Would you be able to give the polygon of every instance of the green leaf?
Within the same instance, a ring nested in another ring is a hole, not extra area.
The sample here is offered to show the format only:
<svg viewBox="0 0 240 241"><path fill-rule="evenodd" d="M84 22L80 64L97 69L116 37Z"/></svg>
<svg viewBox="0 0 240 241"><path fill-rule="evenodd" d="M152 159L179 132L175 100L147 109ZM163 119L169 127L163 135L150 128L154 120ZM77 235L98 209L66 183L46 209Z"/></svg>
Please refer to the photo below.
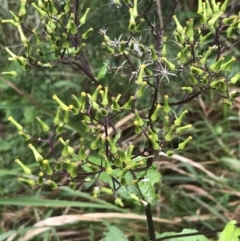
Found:
<svg viewBox="0 0 240 241"><path fill-rule="evenodd" d="M24 110L24 114L25 122L28 123L32 123L35 118L35 107L31 106L29 107L28 107Z"/></svg>
<svg viewBox="0 0 240 241"><path fill-rule="evenodd" d="M97 76L97 79L100 80L104 78L106 76L109 63L109 60L108 60L104 63L102 64L104 64L100 70Z"/></svg>
<svg viewBox="0 0 240 241"><path fill-rule="evenodd" d="M151 204L153 204L156 200L158 197L156 194L154 184L160 182L161 176L159 172L153 167L148 169L144 177L139 183L139 187L144 197L144 200Z"/></svg>
<svg viewBox="0 0 240 241"><path fill-rule="evenodd" d="M124 235L124 234L118 227L111 225L112 226L108 226L109 231L103 234L105 234L104 241L128 241L128 240Z"/></svg>
<svg viewBox="0 0 240 241"><path fill-rule="evenodd" d="M237 223L236 220L233 220L231 221L226 225L224 229L221 233L219 238L218 241L239 241L240 232L240 228L236 227L235 224Z"/></svg>

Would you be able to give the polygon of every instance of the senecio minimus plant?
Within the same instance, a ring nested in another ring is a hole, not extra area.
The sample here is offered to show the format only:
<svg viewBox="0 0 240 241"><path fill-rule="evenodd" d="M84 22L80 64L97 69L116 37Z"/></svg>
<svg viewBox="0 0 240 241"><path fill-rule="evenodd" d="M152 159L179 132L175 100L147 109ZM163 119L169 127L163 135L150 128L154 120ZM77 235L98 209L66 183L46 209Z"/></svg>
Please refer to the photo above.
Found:
<svg viewBox="0 0 240 241"><path fill-rule="evenodd" d="M83 91L77 95L72 95L72 104L65 103L58 95L53 93L52 98L57 105L56 115L53 120L55 136L46 140L39 137L34 137L20 124L11 116L7 119L17 128L19 133L26 141L40 169L39 173L34 173L20 160L16 158L16 162L23 170L26 176L18 180L31 186L40 185L48 185L54 190L61 186L57 180L63 176L68 178L66 185L75 190L84 182L94 182L93 197L98 198L102 193L113 196L116 205L123 207L126 200L130 200L145 206L148 224L150 239L156 241L150 207L158 197L155 192L154 184L160 182L161 177L152 161L158 155L172 156L176 152L185 148L191 141L192 137L185 134L191 132L192 125L186 121L188 110L183 108L184 104L189 102L201 94L210 91L212 95L218 95L222 97L225 105L230 106L239 93L229 93L229 89L240 80L240 72L234 73L232 66L236 60L232 53L226 51L238 42L240 30L240 15L227 10L228 0L221 3L214 0L198 1L198 20L192 18L181 24L174 12L180 0L175 0L174 5L169 17L163 25L158 27L149 20L148 11L156 5L155 0L149 0L147 4L137 0L124 0L112 1L110 7L124 8L129 14L129 21L126 27L124 35L111 37L111 29L94 29L88 25L88 17L91 13L91 8L86 8L80 13L78 1L70 0L65 1L39 0L30 4L28 0L21 0L19 13L10 12L12 19L2 20L2 23L13 25L18 32L24 50L21 56L15 54L9 47L5 48L9 55L9 61L18 62L24 72L35 66L50 69L56 65L65 64L74 66L84 73L92 86L92 92ZM106 56L110 56L96 75L87 68L81 57L83 51L87 51L89 38L94 38L95 34L103 36L101 45L106 51ZM116 129L115 125L121 116L125 116L131 113L135 116L132 121L133 131L137 136L141 136L141 144L125 143L122 138L121 129ZM62 132L73 116L78 116L81 120L79 124L86 134L79 139L79 149L73 148L69 139L63 139ZM102 84L107 73L124 78L126 87L135 90L130 94L123 92L113 95L111 88L107 85ZM24 22L30 8L38 12L41 22L37 29L28 29ZM37 149L38 141L45 141L50 149L54 161L47 160ZM173 82L179 100L170 101L174 97L169 94L160 92L164 86L171 86ZM167 143L182 135L185 139L180 138L177 149L169 149ZM50 132L50 127L38 116L37 121L45 133ZM176 28L171 35L166 35L166 29L171 22L175 23ZM122 63L119 67L111 66L111 59L115 58L121 59ZM142 111L141 98L147 95L149 100ZM1 74L13 76L20 74L13 70ZM57 142L62 148L62 153L57 153L54 148ZM91 143L86 141L91 137Z"/></svg>

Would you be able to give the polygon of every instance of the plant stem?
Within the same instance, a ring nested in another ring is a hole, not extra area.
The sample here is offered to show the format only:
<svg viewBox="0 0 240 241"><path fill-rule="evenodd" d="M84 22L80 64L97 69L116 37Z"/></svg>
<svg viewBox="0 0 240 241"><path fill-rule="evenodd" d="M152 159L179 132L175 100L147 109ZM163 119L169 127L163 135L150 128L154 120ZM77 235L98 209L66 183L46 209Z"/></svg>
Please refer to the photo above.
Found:
<svg viewBox="0 0 240 241"><path fill-rule="evenodd" d="M149 203L146 207L145 211L147 219L148 229L149 236L151 241L155 241L156 239L154 225L152 215L151 206Z"/></svg>

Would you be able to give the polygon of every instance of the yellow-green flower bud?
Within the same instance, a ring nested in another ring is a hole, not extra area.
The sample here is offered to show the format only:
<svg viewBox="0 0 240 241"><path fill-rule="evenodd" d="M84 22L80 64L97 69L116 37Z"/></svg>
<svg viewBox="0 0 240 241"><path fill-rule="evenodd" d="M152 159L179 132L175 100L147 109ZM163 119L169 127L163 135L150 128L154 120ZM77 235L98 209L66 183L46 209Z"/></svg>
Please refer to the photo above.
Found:
<svg viewBox="0 0 240 241"><path fill-rule="evenodd" d="M35 159L37 162L42 161L43 161L43 158L32 144L30 144L32 143L28 144L28 146L32 151L34 155Z"/></svg>
<svg viewBox="0 0 240 241"><path fill-rule="evenodd" d="M90 100L93 102L95 102L97 100L98 94L100 89L102 89L102 87L100 84L95 90L93 94L93 95L90 96Z"/></svg>
<svg viewBox="0 0 240 241"><path fill-rule="evenodd" d="M135 120L138 121L138 126L143 126L144 125L144 121L143 120L140 116L137 109L136 111L135 109Z"/></svg>
<svg viewBox="0 0 240 241"><path fill-rule="evenodd" d="M140 200L135 194L129 193L131 199L135 200L133 201L138 201L139 203Z"/></svg>
<svg viewBox="0 0 240 241"><path fill-rule="evenodd" d="M175 21L176 27L177 32L178 32L182 34L184 31L183 27L182 27L177 18L176 15L173 15L173 20Z"/></svg>
<svg viewBox="0 0 240 241"><path fill-rule="evenodd" d="M134 124L135 128L135 133L138 134L141 132L141 127L140 129L139 123L136 119L133 124Z"/></svg>
<svg viewBox="0 0 240 241"><path fill-rule="evenodd" d="M78 115L79 114L79 110L75 107L73 105L69 105L69 109L73 114L74 115Z"/></svg>
<svg viewBox="0 0 240 241"><path fill-rule="evenodd" d="M193 89L192 87L181 87L181 90L184 90L188 92L189 93L190 93L194 90Z"/></svg>
<svg viewBox="0 0 240 241"><path fill-rule="evenodd" d="M233 76L230 80L231 85L232 84L236 84L240 79L240 72L239 72Z"/></svg>
<svg viewBox="0 0 240 241"><path fill-rule="evenodd" d="M107 44L103 42L102 45L104 47L107 49L108 53L112 55L112 53L113 55L115 51L114 50L114 49L107 45L105 45Z"/></svg>
<svg viewBox="0 0 240 241"><path fill-rule="evenodd" d="M152 140L154 141L158 141L159 139L158 134L156 134L150 127L148 128L149 134L150 135L152 136Z"/></svg>
<svg viewBox="0 0 240 241"><path fill-rule="evenodd" d="M220 70L231 72L232 70L232 65L234 61L235 63L236 59L235 57L232 57L230 60L225 63L222 63L220 66Z"/></svg>
<svg viewBox="0 0 240 241"><path fill-rule="evenodd" d="M96 150L102 146L101 141L101 134L99 134L96 138L90 145L90 146L92 150Z"/></svg>
<svg viewBox="0 0 240 241"><path fill-rule="evenodd" d="M229 99L224 99L224 105L228 107L231 107L232 105L232 101Z"/></svg>
<svg viewBox="0 0 240 241"><path fill-rule="evenodd" d="M40 8L34 3L30 4L36 9L42 18L44 18L47 14L44 10Z"/></svg>
<svg viewBox="0 0 240 241"><path fill-rule="evenodd" d="M18 75L16 71L11 71L7 72L1 72L1 75L6 75L13 76L14 77Z"/></svg>
<svg viewBox="0 0 240 241"><path fill-rule="evenodd" d="M86 32L82 34L82 39L88 39L88 37L91 31L92 33L93 29L93 28L90 27Z"/></svg>
<svg viewBox="0 0 240 241"><path fill-rule="evenodd" d="M222 21L224 24L229 25L236 21L237 21L237 17L238 16L234 15L227 18L224 18Z"/></svg>
<svg viewBox="0 0 240 241"><path fill-rule="evenodd" d="M60 137L59 140L64 146L64 148L62 152L62 156L66 156L70 155L74 153L74 149L73 148L69 146L69 140L64 141L62 137Z"/></svg>
<svg viewBox="0 0 240 241"><path fill-rule="evenodd" d="M181 150L185 148L185 147L190 141L191 139L192 141L192 137L190 135L187 139L178 145L178 149L182 149Z"/></svg>
<svg viewBox="0 0 240 241"><path fill-rule="evenodd" d="M74 178L77 176L77 170L78 164L75 162L71 162L68 158L65 162L67 165L67 171L73 179Z"/></svg>
<svg viewBox="0 0 240 241"><path fill-rule="evenodd" d="M176 126L177 125L172 125L169 130L165 136L166 141L171 141L173 137L172 137L174 130L175 132Z"/></svg>
<svg viewBox="0 0 240 241"><path fill-rule="evenodd" d="M153 113L150 118L152 122L153 120L153 122L156 121L159 115L160 109L161 109L161 105L159 104L157 104L155 109Z"/></svg>
<svg viewBox="0 0 240 241"><path fill-rule="evenodd" d="M66 28L68 32L69 33L73 34L73 35L77 33L77 30L74 18L75 17L74 13L71 13L67 24L66 27Z"/></svg>
<svg viewBox="0 0 240 241"><path fill-rule="evenodd" d="M138 2L137 4L138 0L134 0L133 8L132 12L132 16L135 18L138 16L138 12L137 8Z"/></svg>
<svg viewBox="0 0 240 241"><path fill-rule="evenodd" d="M56 190L54 189L58 189L58 184L55 182L49 179L49 180L46 181L46 185L47 184L52 188L50 189Z"/></svg>
<svg viewBox="0 0 240 241"><path fill-rule="evenodd" d="M15 159L15 161L23 170L25 174L30 175L32 174L31 169L29 168L25 165L18 159Z"/></svg>
<svg viewBox="0 0 240 241"><path fill-rule="evenodd" d="M64 123L68 123L69 121L69 106L67 110L66 109L64 113L64 117L63 121Z"/></svg>
<svg viewBox="0 0 240 241"><path fill-rule="evenodd" d="M114 144L109 136L107 137L106 138L107 142L109 143L110 151L112 154L116 154L118 150L116 146L116 144Z"/></svg>
<svg viewBox="0 0 240 241"><path fill-rule="evenodd" d="M113 190L109 188L103 187L101 187L100 190L102 192L110 195L113 194Z"/></svg>
<svg viewBox="0 0 240 241"><path fill-rule="evenodd" d="M165 63L166 63L170 70L175 70L175 65L168 60L167 61L166 57L162 57L161 60Z"/></svg>
<svg viewBox="0 0 240 241"><path fill-rule="evenodd" d="M182 122L183 117L188 113L188 110L184 110L180 115L174 122L174 123L176 126L180 126Z"/></svg>
<svg viewBox="0 0 240 241"><path fill-rule="evenodd" d="M26 0L21 0L20 8L18 16L21 17L26 15L26 5L25 7L26 3Z"/></svg>
<svg viewBox="0 0 240 241"><path fill-rule="evenodd" d="M136 84L141 85L142 85L143 81L144 68L146 67L144 64L142 65L140 65L139 70L138 78L136 82Z"/></svg>
<svg viewBox="0 0 240 241"><path fill-rule="evenodd" d="M105 164L105 170L107 174L111 175L113 171L113 170L109 161L106 156L103 157Z"/></svg>
<svg viewBox="0 0 240 241"><path fill-rule="evenodd" d="M223 12L221 10L220 12L212 17L207 23L209 27L213 27L219 18L222 16Z"/></svg>
<svg viewBox="0 0 240 241"><path fill-rule="evenodd" d="M154 136L150 135L148 137L152 145L152 147L154 150L158 150L159 152L160 147L158 143L154 140L156 138Z"/></svg>
<svg viewBox="0 0 240 241"><path fill-rule="evenodd" d="M96 186L95 188L94 186L93 193L93 198L97 198L100 194L100 188Z"/></svg>
<svg viewBox="0 0 240 241"><path fill-rule="evenodd" d="M59 105L64 111L69 110L68 106L63 103L58 97L55 93L52 97Z"/></svg>
<svg viewBox="0 0 240 241"><path fill-rule="evenodd" d="M108 101L108 87L105 87L103 92L103 90L100 90L99 93L101 94L102 100L102 104L103 106L107 106L109 102Z"/></svg>
<svg viewBox="0 0 240 241"><path fill-rule="evenodd" d="M18 181L24 183L28 184L31 188L32 187L35 185L35 181L31 179L22 178L18 178Z"/></svg>
<svg viewBox="0 0 240 241"><path fill-rule="evenodd" d="M122 109L129 110L132 108L132 104L134 100L134 96L130 96L129 100L122 106Z"/></svg>
<svg viewBox="0 0 240 241"><path fill-rule="evenodd" d="M156 53L153 45L151 45L150 48L152 61L154 62L158 60L158 55Z"/></svg>
<svg viewBox="0 0 240 241"><path fill-rule="evenodd" d="M203 11L202 6L202 0L198 0L198 8L197 12L198 14L202 14Z"/></svg>
<svg viewBox="0 0 240 241"><path fill-rule="evenodd" d="M39 185L43 184L44 180L43 178L44 174L43 172L40 172L38 176L38 178L37 182Z"/></svg>
<svg viewBox="0 0 240 241"><path fill-rule="evenodd" d="M225 0L220 7L220 10L224 12L227 8L227 7L229 0Z"/></svg>
<svg viewBox="0 0 240 241"><path fill-rule="evenodd" d="M140 97L143 95L145 87L146 87L147 83L148 82L144 81L142 83L137 90L136 94L139 98Z"/></svg>
<svg viewBox="0 0 240 241"><path fill-rule="evenodd" d="M45 123L38 117L36 117L36 119L40 125L43 131L45 132L49 130L49 126Z"/></svg>
<svg viewBox="0 0 240 241"><path fill-rule="evenodd" d="M57 172L62 171L63 167L63 163L61 161L57 161L55 167L54 166L55 171L59 171Z"/></svg>
<svg viewBox="0 0 240 241"><path fill-rule="evenodd" d="M63 130L64 124L65 123L59 123L57 129L56 127L56 132L57 134L61 134Z"/></svg>
<svg viewBox="0 0 240 241"><path fill-rule="evenodd" d="M218 2L217 4L215 0L211 0L212 8L214 13L218 13L220 10L220 4L222 3Z"/></svg>
<svg viewBox="0 0 240 241"><path fill-rule="evenodd" d="M164 108L163 109L166 114L167 114L172 110L169 105L169 97L170 96L166 95L164 97Z"/></svg>
<svg viewBox="0 0 240 241"><path fill-rule="evenodd" d="M216 73L220 71L220 67L222 64L224 60L224 57L220 57L222 58L219 58L219 60L210 66L210 69L214 72Z"/></svg>
<svg viewBox="0 0 240 241"><path fill-rule="evenodd" d="M49 166L49 161L45 159L44 161L43 159L43 164L44 168L42 168L46 171L47 175L52 175L53 173L53 171L50 165Z"/></svg>
<svg viewBox="0 0 240 241"><path fill-rule="evenodd" d="M190 69L191 73L201 75L203 74L203 70L194 66L191 66Z"/></svg>
<svg viewBox="0 0 240 241"><path fill-rule="evenodd" d="M189 124L187 125L176 128L176 133L180 133L193 127L191 126L193 125Z"/></svg>
<svg viewBox="0 0 240 241"><path fill-rule="evenodd" d="M170 127L169 128L170 123L169 120L169 116L165 116L164 119L164 125L163 129L166 133L168 131Z"/></svg>
<svg viewBox="0 0 240 241"><path fill-rule="evenodd" d="M211 16L213 13L209 0L206 0L206 10L207 16Z"/></svg>
<svg viewBox="0 0 240 241"><path fill-rule="evenodd" d="M208 18L207 15L206 3L204 1L202 4L202 14L200 14L200 23L205 24L206 23Z"/></svg>
<svg viewBox="0 0 240 241"><path fill-rule="evenodd" d="M204 63L205 65L207 61L210 55L210 53L211 55L213 51L217 48L219 48L215 45L211 47L209 47L209 48L204 55L200 60L200 63L204 65Z"/></svg>
<svg viewBox="0 0 240 241"><path fill-rule="evenodd" d="M85 24L86 22L87 16L90 10L90 8L87 8L83 16L81 17L79 21L80 25L81 26Z"/></svg>
<svg viewBox="0 0 240 241"><path fill-rule="evenodd" d="M129 164L131 163L133 148L134 150L134 145L130 144L127 149L125 153L126 158L125 162Z"/></svg>
<svg viewBox="0 0 240 241"><path fill-rule="evenodd" d="M130 16L130 18L128 28L130 31L134 31L134 30L136 26L135 17L133 15L133 8L129 8Z"/></svg>
<svg viewBox="0 0 240 241"><path fill-rule="evenodd" d="M120 198L116 198L115 201L115 205L122 207L124 207L124 205L121 199Z"/></svg>
<svg viewBox="0 0 240 241"><path fill-rule="evenodd" d="M69 12L71 4L71 0L67 0L65 6L64 5L64 10L66 13Z"/></svg>
<svg viewBox="0 0 240 241"><path fill-rule="evenodd" d="M174 152L175 151L170 150L166 152L166 155L169 157L173 156Z"/></svg>
<svg viewBox="0 0 240 241"><path fill-rule="evenodd" d="M22 131L19 131L18 135L19 133L19 135L24 137L25 141L27 141L31 139L31 136L28 134Z"/></svg>
<svg viewBox="0 0 240 241"><path fill-rule="evenodd" d="M120 106L118 102L121 96L121 94L120 94L115 98L116 97L112 97L112 102L111 109L114 110L119 111L120 110Z"/></svg>
<svg viewBox="0 0 240 241"><path fill-rule="evenodd" d="M138 24L135 28L134 31L137 32L141 32L142 28L142 24L146 21L142 18L141 18L139 23Z"/></svg>

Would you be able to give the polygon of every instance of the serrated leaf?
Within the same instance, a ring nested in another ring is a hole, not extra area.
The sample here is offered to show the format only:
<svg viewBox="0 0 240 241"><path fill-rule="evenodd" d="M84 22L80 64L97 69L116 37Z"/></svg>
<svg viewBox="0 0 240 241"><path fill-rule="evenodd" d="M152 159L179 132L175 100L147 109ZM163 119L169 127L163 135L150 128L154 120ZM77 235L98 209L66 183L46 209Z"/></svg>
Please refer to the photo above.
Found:
<svg viewBox="0 0 240 241"><path fill-rule="evenodd" d="M221 233L219 238L218 241L239 241L240 232L240 228L236 227L235 224L237 223L236 220L233 220L231 221L226 225L224 229Z"/></svg>
<svg viewBox="0 0 240 241"><path fill-rule="evenodd" d="M161 176L159 172L153 167L151 168L149 168L146 173L144 179L142 179L139 183L139 187L144 197L144 200L151 204L152 204L156 201L158 197L156 193L154 185L159 182L160 182Z"/></svg>

